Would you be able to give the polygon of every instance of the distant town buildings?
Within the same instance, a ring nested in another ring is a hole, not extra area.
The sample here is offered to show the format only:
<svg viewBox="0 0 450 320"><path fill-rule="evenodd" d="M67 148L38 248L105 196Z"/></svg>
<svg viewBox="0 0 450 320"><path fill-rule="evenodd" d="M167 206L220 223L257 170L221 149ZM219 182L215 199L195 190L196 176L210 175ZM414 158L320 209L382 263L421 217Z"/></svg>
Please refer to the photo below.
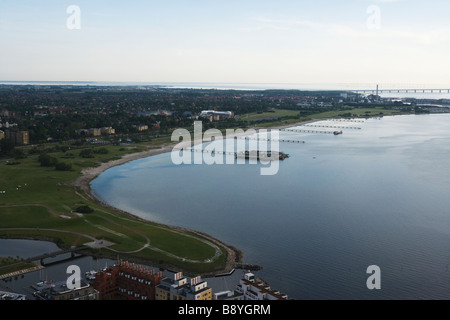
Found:
<svg viewBox="0 0 450 320"><path fill-rule="evenodd" d="M92 128L88 130L89 134L90 135L95 137L96 136L100 136L101 134L101 129L99 128Z"/></svg>
<svg viewBox="0 0 450 320"><path fill-rule="evenodd" d="M173 112L172 111L162 110L150 110L148 111L142 111L137 113L138 116L169 116L173 114Z"/></svg>
<svg viewBox="0 0 450 320"><path fill-rule="evenodd" d="M20 145L28 145L29 143L29 132L27 131L22 131L15 129L9 129L4 131L0 131L0 140L4 138L9 139L15 143L13 144Z"/></svg>
<svg viewBox="0 0 450 320"><path fill-rule="evenodd" d="M15 111L11 111L4 109L0 111L0 115L1 117L10 118L15 118L17 117L17 113Z"/></svg>
<svg viewBox="0 0 450 320"><path fill-rule="evenodd" d="M139 132L148 130L149 129L148 125L134 125L133 127L137 129Z"/></svg>
<svg viewBox="0 0 450 320"><path fill-rule="evenodd" d="M171 271L167 270L167 277L161 280L160 284L156 288L156 300L212 300L212 289L208 287L207 282L205 281L199 276L193 278L185 277L182 272Z"/></svg>
<svg viewBox="0 0 450 320"><path fill-rule="evenodd" d="M75 131L77 133L76 134L84 136L92 136L96 137L97 136L101 136L102 134L107 135L114 135L115 133L115 129L111 127L103 127L101 128L79 129Z"/></svg>
<svg viewBox="0 0 450 320"><path fill-rule="evenodd" d="M115 134L115 129L111 127L104 127L100 128L101 135L102 134L113 135Z"/></svg>

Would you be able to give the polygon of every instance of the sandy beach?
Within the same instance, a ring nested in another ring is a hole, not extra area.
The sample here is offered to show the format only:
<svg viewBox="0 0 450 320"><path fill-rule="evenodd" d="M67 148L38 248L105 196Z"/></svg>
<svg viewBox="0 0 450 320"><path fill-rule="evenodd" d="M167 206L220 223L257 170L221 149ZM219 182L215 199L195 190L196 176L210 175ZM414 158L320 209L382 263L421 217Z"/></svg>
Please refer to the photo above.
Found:
<svg viewBox="0 0 450 320"><path fill-rule="evenodd" d="M173 145L164 145L157 149L152 149L140 152L128 154L119 159L103 163L96 167L92 167L81 170L81 174L72 184L73 186L78 187L85 191L87 195L93 197L90 186L90 182L100 175L101 173L110 168L130 162L136 160L160 154L172 151Z"/></svg>

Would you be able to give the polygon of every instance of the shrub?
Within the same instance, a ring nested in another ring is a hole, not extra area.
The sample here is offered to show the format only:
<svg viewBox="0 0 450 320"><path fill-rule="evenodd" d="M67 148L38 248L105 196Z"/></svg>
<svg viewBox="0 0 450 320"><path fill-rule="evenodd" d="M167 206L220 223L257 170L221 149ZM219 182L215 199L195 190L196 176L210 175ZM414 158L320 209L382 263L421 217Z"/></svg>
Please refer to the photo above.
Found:
<svg viewBox="0 0 450 320"><path fill-rule="evenodd" d="M80 151L80 154L79 155L83 158L94 158L94 157L92 149L83 149L84 150Z"/></svg>
<svg viewBox="0 0 450 320"><path fill-rule="evenodd" d="M101 147L103 148L96 149L95 148L94 153L99 154L108 154L109 152L107 148Z"/></svg>
<svg viewBox="0 0 450 320"><path fill-rule="evenodd" d="M39 161L41 166L47 167L56 166L56 165L58 162L58 160L56 158L52 157L47 154L43 153L45 154L41 154L38 158L38 162Z"/></svg>
<svg viewBox="0 0 450 320"><path fill-rule="evenodd" d="M82 205L84 206L81 206L75 209L76 212L81 213L87 214L90 213L95 212L93 211L95 210L90 207L86 205Z"/></svg>
<svg viewBox="0 0 450 320"><path fill-rule="evenodd" d="M55 165L55 169L59 171L70 171L72 169L72 165L64 162L59 162Z"/></svg>

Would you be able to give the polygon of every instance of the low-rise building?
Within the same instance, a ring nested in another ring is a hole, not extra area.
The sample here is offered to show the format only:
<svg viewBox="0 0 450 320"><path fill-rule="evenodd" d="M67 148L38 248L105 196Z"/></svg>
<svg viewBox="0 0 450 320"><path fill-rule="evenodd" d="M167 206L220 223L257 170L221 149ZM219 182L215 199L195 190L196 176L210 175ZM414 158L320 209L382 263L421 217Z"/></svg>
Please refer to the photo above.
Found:
<svg viewBox="0 0 450 320"><path fill-rule="evenodd" d="M134 125L133 127L135 128L139 131L145 131L149 129L148 125Z"/></svg>
<svg viewBox="0 0 450 320"><path fill-rule="evenodd" d="M257 279L253 273L248 272L244 274L244 277L242 278L234 291L229 290L220 292L214 294L214 300L289 300L288 296L270 288L267 284L262 281Z"/></svg>
<svg viewBox="0 0 450 320"><path fill-rule="evenodd" d="M209 110L205 110L200 113L199 117L202 118L208 119L210 122L215 121L231 118L234 116L234 113L230 111L221 111Z"/></svg>
<svg viewBox="0 0 450 320"><path fill-rule="evenodd" d="M99 292L83 279L80 279L80 287L73 289L69 289L67 286L67 281L63 281L40 286L32 286L35 290L34 295L38 300L98 300L99 296Z"/></svg>
<svg viewBox="0 0 450 320"><path fill-rule="evenodd" d="M105 134L114 135L115 133L115 129L111 127L103 127L100 129L101 133L101 134Z"/></svg>
<svg viewBox="0 0 450 320"><path fill-rule="evenodd" d="M240 280L240 284L237 286L236 291L244 296L244 300L288 300L288 296L285 294L283 294L276 290L272 290L269 286L261 281L258 281L253 273L246 273L243 279Z"/></svg>
<svg viewBox="0 0 450 320"><path fill-rule="evenodd" d="M4 301L19 300L26 300L26 296L25 295L12 292L6 291L0 291L0 301Z"/></svg>

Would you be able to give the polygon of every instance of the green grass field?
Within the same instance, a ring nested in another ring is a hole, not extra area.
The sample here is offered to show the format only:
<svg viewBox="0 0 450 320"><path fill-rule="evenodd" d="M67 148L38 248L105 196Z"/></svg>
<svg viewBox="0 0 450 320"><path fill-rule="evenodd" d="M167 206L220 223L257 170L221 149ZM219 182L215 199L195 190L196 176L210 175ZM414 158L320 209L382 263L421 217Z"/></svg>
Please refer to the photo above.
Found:
<svg viewBox="0 0 450 320"><path fill-rule="evenodd" d="M278 110L274 113L264 113L260 114L254 113L245 114L240 117L240 121L249 121L251 126L265 128L275 127L277 126L293 124L305 121L333 118L348 117L351 115L351 117L374 117L382 115L385 116L405 114L405 113L398 110L386 109L381 107L365 108L354 108L344 107L343 110L330 111L321 113L318 113L306 116L300 116L298 111L288 110ZM297 116L296 118L283 120L278 118L286 117L284 116ZM266 120L265 122L252 125L251 123L258 120ZM270 121L271 116L277 118Z"/></svg>
<svg viewBox="0 0 450 320"><path fill-rule="evenodd" d="M299 111L293 110L287 110L277 109L272 112L254 113L249 113L244 115L239 118L242 120L255 121L267 119L277 119L282 117L291 116L295 116L299 115Z"/></svg>
<svg viewBox="0 0 450 320"><path fill-rule="evenodd" d="M154 264L177 267L186 272L211 272L224 269L227 252L222 246L217 246L202 236L185 231L179 231L170 227L144 221L102 205L74 187L72 183L79 175L83 168L92 167L112 159L117 159L128 153L141 151L155 146L142 144L131 147L115 146L94 147L108 149L107 154L94 154L94 158L81 158L79 150L70 150L66 152L52 152L51 156L72 165L72 171L57 171L54 167L41 167L37 155L18 160L19 164L8 165L6 160L0 162L0 236L7 237L52 240L61 247L80 246L95 239L108 241L114 243L110 248L90 249L86 253L104 256L127 258ZM81 205L87 205L95 211L91 213L80 214L73 211ZM167 141L166 137L160 141Z"/></svg>

